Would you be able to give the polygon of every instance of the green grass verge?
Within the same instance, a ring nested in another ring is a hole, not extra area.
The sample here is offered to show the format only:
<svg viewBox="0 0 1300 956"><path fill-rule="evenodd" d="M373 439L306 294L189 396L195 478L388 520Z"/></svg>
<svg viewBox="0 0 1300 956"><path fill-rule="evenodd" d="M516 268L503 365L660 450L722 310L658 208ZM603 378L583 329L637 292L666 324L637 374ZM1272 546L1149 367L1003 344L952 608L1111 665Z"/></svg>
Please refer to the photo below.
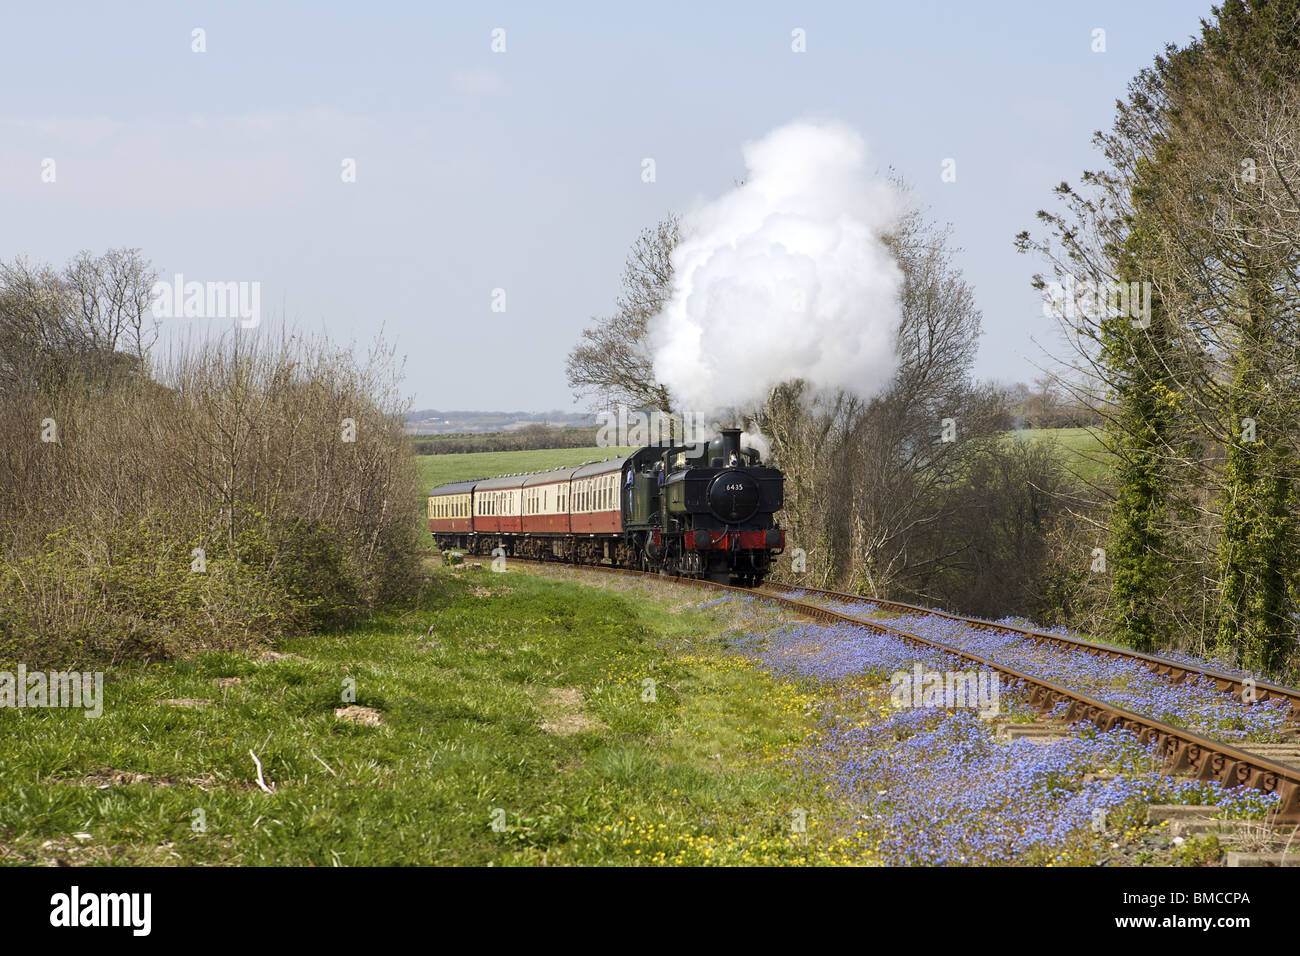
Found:
<svg viewBox="0 0 1300 956"><path fill-rule="evenodd" d="M302 864L308 865L467 864L807 863L844 861L850 850L823 822L835 816L813 780L794 780L776 767L776 752L804 738L813 726L809 697L725 651L726 608L702 608L707 596L671 590L631 595L523 574L466 569L436 573L422 608L378 618L340 635L295 639L279 649L293 656L267 661L252 653L207 653L179 663L118 666L106 675L104 716L93 720L74 710L0 710L0 860L11 863ZM383 724L366 727L337 718L346 681L355 681L355 704L379 711ZM274 794L259 790L250 749L258 755ZM807 833L791 833L795 810L807 811ZM203 706L177 706L177 698L210 700Z"/></svg>
<svg viewBox="0 0 1300 956"><path fill-rule="evenodd" d="M634 448L616 447L590 447L586 448L548 449L521 451L442 454L415 456L416 465L426 492L443 483L508 474L556 469L628 454Z"/></svg>

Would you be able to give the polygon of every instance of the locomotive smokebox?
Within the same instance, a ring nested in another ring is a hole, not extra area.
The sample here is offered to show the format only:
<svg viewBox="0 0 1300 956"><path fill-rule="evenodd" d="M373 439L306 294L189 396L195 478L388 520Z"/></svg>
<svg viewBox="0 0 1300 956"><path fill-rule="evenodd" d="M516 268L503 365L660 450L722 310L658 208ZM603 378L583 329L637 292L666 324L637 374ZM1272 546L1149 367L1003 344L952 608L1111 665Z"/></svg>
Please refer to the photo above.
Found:
<svg viewBox="0 0 1300 956"><path fill-rule="evenodd" d="M738 463L741 463L740 452L740 444L741 430L736 428L723 428L721 432L721 455L724 467L734 460Z"/></svg>

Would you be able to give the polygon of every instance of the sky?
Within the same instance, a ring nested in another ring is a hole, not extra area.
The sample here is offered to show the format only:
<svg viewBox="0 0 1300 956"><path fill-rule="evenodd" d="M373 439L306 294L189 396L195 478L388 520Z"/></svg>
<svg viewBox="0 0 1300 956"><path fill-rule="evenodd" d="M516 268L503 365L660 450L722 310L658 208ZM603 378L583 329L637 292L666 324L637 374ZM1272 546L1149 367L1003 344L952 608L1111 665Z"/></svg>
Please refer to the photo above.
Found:
<svg viewBox="0 0 1300 956"><path fill-rule="evenodd" d="M688 212L731 188L744 173L741 146L794 119L837 120L861 133L877 166L900 173L933 219L951 224L957 259L985 316L976 374L1002 381L1031 381L1057 343L1030 279L1043 263L1015 252L1012 239L1052 202L1051 188L1101 164L1091 133L1108 125L1130 79L1170 42L1184 43L1209 13L1209 0L1130 2L468 3L0 2L0 256L62 264L82 249L139 248L166 280L259 283L261 314L365 349L380 331L406 359L406 386L416 408L576 410L563 362L585 325L612 310L627 249L640 231L672 212ZM230 325L217 317L165 318L165 334Z"/></svg>

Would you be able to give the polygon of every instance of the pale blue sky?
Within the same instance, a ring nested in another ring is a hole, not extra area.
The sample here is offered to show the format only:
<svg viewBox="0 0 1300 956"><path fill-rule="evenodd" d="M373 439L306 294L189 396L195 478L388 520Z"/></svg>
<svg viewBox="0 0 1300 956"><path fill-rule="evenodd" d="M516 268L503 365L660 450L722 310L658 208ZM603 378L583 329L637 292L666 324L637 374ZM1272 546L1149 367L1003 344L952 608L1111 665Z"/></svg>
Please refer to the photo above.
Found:
<svg viewBox="0 0 1300 956"><path fill-rule="evenodd" d="M382 323L408 359L407 386L420 408L570 408L562 361L585 323L611 307L627 246L643 226L723 191L742 175L740 144L799 117L834 117L861 131L880 167L896 166L937 218L949 221L986 320L978 373L1006 380L1030 380L1041 355L1029 336L1052 343L1051 327L1027 282L1040 263L1014 253L1012 239L1050 199L1051 186L1099 163L1090 142L1132 76L1169 42L1184 42L1209 12L1209 2L795 3L21 3L3 0L0 64L0 258L26 255L60 264L82 247L139 246L167 277L262 282L262 307L345 341L367 342ZM340 182L344 157L357 160L357 183ZM806 30L807 53L791 52L791 30ZM491 52L491 30L505 28L507 52ZM957 182L940 182L941 162L957 160ZM190 52L194 27L205 29L207 53ZM508 292L504 315L489 310L497 286ZM41 162L56 159L57 182L41 182ZM656 160L657 182L640 180L644 157ZM1091 52L1093 29L1106 30L1106 53Z"/></svg>

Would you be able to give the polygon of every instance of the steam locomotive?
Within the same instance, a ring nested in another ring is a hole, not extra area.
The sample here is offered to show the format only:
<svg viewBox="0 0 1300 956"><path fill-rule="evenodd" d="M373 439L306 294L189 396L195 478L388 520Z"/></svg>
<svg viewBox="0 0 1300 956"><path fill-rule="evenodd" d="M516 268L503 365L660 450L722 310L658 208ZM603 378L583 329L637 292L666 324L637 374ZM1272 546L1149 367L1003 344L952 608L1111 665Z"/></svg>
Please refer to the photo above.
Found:
<svg viewBox="0 0 1300 956"><path fill-rule="evenodd" d="M436 487L428 496L429 529L439 549L463 549L475 554L496 554L583 564L605 563L748 586L760 584L786 540L774 516L783 506L783 475L778 469L763 464L757 450L742 446L740 429L722 429L719 435L699 444L643 447L628 456L550 471L457 482Z"/></svg>

